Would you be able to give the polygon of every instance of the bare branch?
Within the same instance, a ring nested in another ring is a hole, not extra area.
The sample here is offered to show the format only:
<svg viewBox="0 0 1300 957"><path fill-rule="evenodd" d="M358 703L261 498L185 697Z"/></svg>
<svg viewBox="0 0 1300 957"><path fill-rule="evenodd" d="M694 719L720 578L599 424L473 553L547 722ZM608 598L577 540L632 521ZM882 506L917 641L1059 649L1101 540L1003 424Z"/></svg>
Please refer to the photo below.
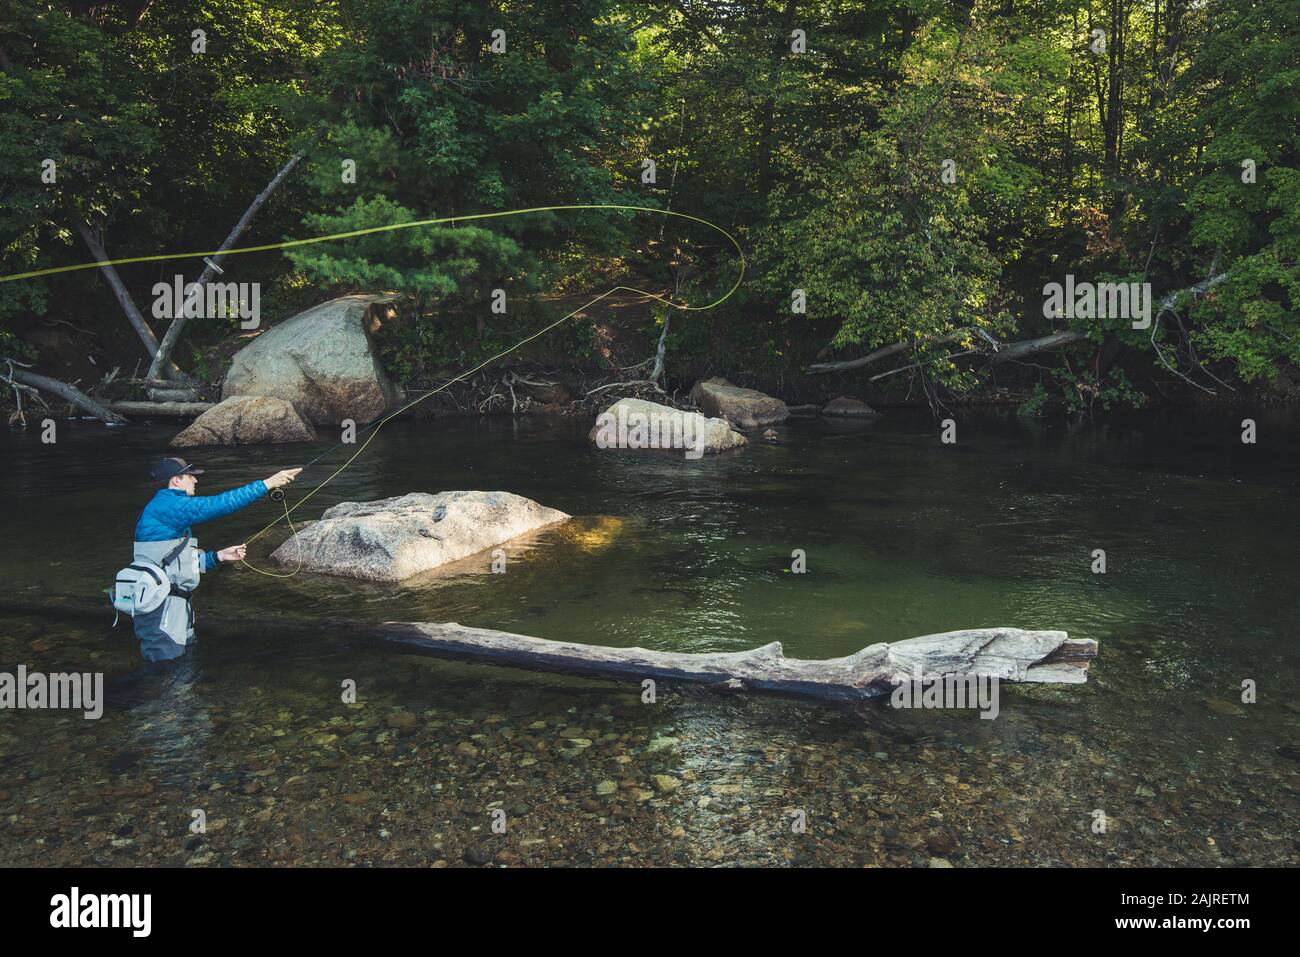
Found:
<svg viewBox="0 0 1300 957"><path fill-rule="evenodd" d="M962 328L938 337L901 341L879 348L865 356L851 360L812 364L808 368L808 373L815 374L849 371L869 365L916 346L927 343L944 344L958 340L970 332L970 328Z"/></svg>
<svg viewBox="0 0 1300 957"><path fill-rule="evenodd" d="M16 368L8 363L8 373L0 372L0 377L10 384L17 383L48 392L62 398L108 424L121 424L126 421L123 417L103 407L73 385L41 375Z"/></svg>

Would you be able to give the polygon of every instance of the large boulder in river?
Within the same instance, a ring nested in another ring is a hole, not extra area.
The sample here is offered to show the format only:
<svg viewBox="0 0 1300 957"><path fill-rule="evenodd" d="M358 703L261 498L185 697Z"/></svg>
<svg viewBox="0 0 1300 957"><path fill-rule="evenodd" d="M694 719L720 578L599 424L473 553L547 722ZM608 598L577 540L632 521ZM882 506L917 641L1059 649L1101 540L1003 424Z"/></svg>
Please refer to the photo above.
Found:
<svg viewBox="0 0 1300 957"><path fill-rule="evenodd" d="M858 399L841 395L828 403L822 410L823 415L831 417L866 417L879 415L879 413L864 402Z"/></svg>
<svg viewBox="0 0 1300 957"><path fill-rule="evenodd" d="M734 431L723 418L708 418L695 412L685 411L640 399L625 398L619 400L599 415L589 434L589 439L602 449L658 449L683 450L687 458L697 458L701 455L716 453L747 444L746 437Z"/></svg>
<svg viewBox="0 0 1300 957"><path fill-rule="evenodd" d="M690 395L704 415L722 417L735 426L745 430L781 422L790 417L789 409L783 401L754 390L735 386L721 376L697 382Z"/></svg>
<svg viewBox="0 0 1300 957"><path fill-rule="evenodd" d="M451 491L434 494L416 493L370 502L345 502L327 509L320 520L304 525L272 554L272 559L287 565L300 565L304 570L374 581L399 581L484 550L547 525L568 520L571 516L515 494L498 491Z"/></svg>
<svg viewBox="0 0 1300 957"><path fill-rule="evenodd" d="M223 386L223 398L240 395L274 396L290 402L308 421L318 424L338 424L349 418L360 424L377 418L396 402L398 395L376 356L370 333L378 324L378 308L392 301L391 296L355 295L335 299L305 311L265 331L234 356Z"/></svg>
<svg viewBox="0 0 1300 957"><path fill-rule="evenodd" d="M317 437L311 425L303 420L292 404L282 399L264 396L233 396L215 405L201 414L169 443L174 447L223 445L265 444L304 441L314 441Z"/></svg>

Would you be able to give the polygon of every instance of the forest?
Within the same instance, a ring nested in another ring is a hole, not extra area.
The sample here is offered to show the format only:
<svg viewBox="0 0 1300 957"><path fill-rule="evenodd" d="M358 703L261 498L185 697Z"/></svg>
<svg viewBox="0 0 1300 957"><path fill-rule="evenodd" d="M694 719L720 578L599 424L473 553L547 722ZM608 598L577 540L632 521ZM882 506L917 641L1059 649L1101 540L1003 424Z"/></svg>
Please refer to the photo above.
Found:
<svg viewBox="0 0 1300 957"><path fill-rule="evenodd" d="M401 318L381 332L386 367L403 385L419 385L499 352L575 304L615 284L657 289L674 301L706 302L736 280L736 252L713 230L658 216L590 209L405 229L225 258L215 267L185 252L267 244L431 218L549 206L618 204L678 211L727 230L745 251L745 282L712 313L685 314L658 300L626 301L552 333L512 361L593 369L671 388L707 371L798 400L852 390L874 401L944 406L998 398L1028 415L1091 412L1171 401L1294 401L1300 394L1300 10L1295 0L510 0L134 0L122 3L0 1L0 368L12 408L25 371L92 389L106 377L211 389L244 333L238 314L189 322L156 314L154 284L222 279L257 284L269 324L344 292L397 293ZM1078 283L1147 291L1144 317L1098 308L1047 308L1048 289ZM154 260L57 273L50 269L136 257ZM509 310L490 308L496 289L509 290Z"/></svg>

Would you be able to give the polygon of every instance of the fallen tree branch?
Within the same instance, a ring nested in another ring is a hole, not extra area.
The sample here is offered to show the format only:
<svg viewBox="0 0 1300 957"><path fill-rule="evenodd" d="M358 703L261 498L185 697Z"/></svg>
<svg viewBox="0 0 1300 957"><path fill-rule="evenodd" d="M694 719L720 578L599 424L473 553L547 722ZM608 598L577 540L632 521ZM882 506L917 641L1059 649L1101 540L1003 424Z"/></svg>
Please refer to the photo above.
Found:
<svg viewBox="0 0 1300 957"><path fill-rule="evenodd" d="M918 668L923 677L987 677L1009 682L1084 684L1098 643L1087 639L1070 639L1065 632L994 628L950 632L869 646L850 656L824 660L785 659L779 641L746 652L690 654L559 642L448 623L390 622L376 624L336 619L305 621L291 617L253 620L206 619L205 629L237 649L241 645L266 655L266 635L273 634L281 642L316 646L332 637L383 645L402 652L469 660L546 672L700 684L732 690L794 695L827 700L851 701L888 694L899 677L911 680ZM9 595L0 595L0 612L56 621L96 622L105 630L110 625L102 604L77 595L54 595L43 605L12 601Z"/></svg>
<svg viewBox="0 0 1300 957"><path fill-rule="evenodd" d="M970 349L935 357L892 369L886 372L869 377L868 382L873 382L912 369L917 369L927 364L947 359L952 359L972 354L984 354L980 350Z"/></svg>
<svg viewBox="0 0 1300 957"><path fill-rule="evenodd" d="M982 335L992 343L991 337L976 327L960 329L939 337L900 341L880 348L858 359L813 364L808 367L809 374L819 374L848 371L869 365L914 347L926 344L944 344L959 339L972 332ZM992 352L969 350L956 353L952 357L971 354L988 355L992 364L1016 360L1035 353L1078 343L1088 338L1086 333L1070 330L1028 340L1004 344L995 344ZM1167 294L1160 302L1153 320L1153 344L1162 363L1169 367L1158 345L1154 343L1155 327L1159 325L1162 315L1173 310L1180 298L1185 295L1200 296L1226 279L1229 273L1223 272L1199 283ZM900 367L868 381L872 381L907 369L916 368L919 364Z"/></svg>
<svg viewBox="0 0 1300 957"><path fill-rule="evenodd" d="M540 388L550 388L559 384L555 381L539 381L527 379L516 372L512 372L514 382L524 385Z"/></svg>
<svg viewBox="0 0 1300 957"><path fill-rule="evenodd" d="M126 377L117 380L119 384L125 385L140 386L155 388L168 389L178 388L178 383L172 380L164 379L155 379Z"/></svg>
<svg viewBox="0 0 1300 957"><path fill-rule="evenodd" d="M647 386L652 388L661 395L667 395L657 382L647 379L643 380L636 380L612 382L595 388L585 393L584 399L603 391L616 388L630 388L638 386Z"/></svg>
<svg viewBox="0 0 1300 957"><path fill-rule="evenodd" d="M1162 299L1151 325L1151 344L1159 360L1164 367L1184 381L1210 395L1218 394L1213 390L1196 382L1169 362L1156 338L1163 316L1167 313L1173 314L1178 321L1180 329L1188 344L1190 354L1195 365L1230 391L1236 391L1208 371L1196 358L1190 337L1182 325L1181 317L1175 308L1181 296L1189 294L1194 298L1203 294L1226 279L1229 272L1223 272L1195 285L1171 293ZM1175 358L1177 348L1175 344Z"/></svg>
<svg viewBox="0 0 1300 957"><path fill-rule="evenodd" d="M109 410L131 416L195 417L213 407L214 403L206 402L160 402L124 400L105 404Z"/></svg>
<svg viewBox="0 0 1300 957"><path fill-rule="evenodd" d="M900 675L910 681L918 668L923 678L946 676L996 678L1002 681L1040 683L1084 683L1097 646L1093 640L1070 640L1064 631L1030 631L1013 628L992 628L950 632L889 643L876 643L842 659L810 660L786 658L778 641L749 651L728 653L684 653L561 642L503 632L462 626L455 623L387 622L360 631L377 631L381 637L439 656L463 658L535 670L641 680L648 679L705 684L739 691L762 692L836 700L855 700L887 694L897 685Z"/></svg>
<svg viewBox="0 0 1300 957"><path fill-rule="evenodd" d="M99 404L73 385L41 375L20 369L16 369L11 366L7 375L0 374L7 381L15 382L56 395L98 419L108 424L121 424L126 421L123 417Z"/></svg>
<svg viewBox="0 0 1300 957"><path fill-rule="evenodd" d="M991 363L995 365L1008 361L1017 360L1035 353L1078 343L1087 340L1087 334L1080 331L1068 330L1037 338L1004 344L996 351L988 354Z"/></svg>
<svg viewBox="0 0 1300 957"><path fill-rule="evenodd" d="M1189 294L1195 297L1202 295L1210 289L1218 285L1227 279L1230 273L1225 271L1193 285L1170 293L1162 299L1157 312L1157 316L1176 305L1179 298Z"/></svg>
<svg viewBox="0 0 1300 957"><path fill-rule="evenodd" d="M152 402L195 402L202 401L196 389L182 388L161 389L152 387L146 390L147 399Z"/></svg>
<svg viewBox="0 0 1300 957"><path fill-rule="evenodd" d="M120 371L120 366L114 366L111 371L107 373L91 391L92 396L98 399L102 398L104 390L115 382Z"/></svg>
<svg viewBox="0 0 1300 957"><path fill-rule="evenodd" d="M869 365L916 346L929 343L944 344L960 339L972 330L963 328L941 336L914 340L905 340L882 347L860 358L849 360L813 364L808 367L809 374L819 374L848 371Z"/></svg>

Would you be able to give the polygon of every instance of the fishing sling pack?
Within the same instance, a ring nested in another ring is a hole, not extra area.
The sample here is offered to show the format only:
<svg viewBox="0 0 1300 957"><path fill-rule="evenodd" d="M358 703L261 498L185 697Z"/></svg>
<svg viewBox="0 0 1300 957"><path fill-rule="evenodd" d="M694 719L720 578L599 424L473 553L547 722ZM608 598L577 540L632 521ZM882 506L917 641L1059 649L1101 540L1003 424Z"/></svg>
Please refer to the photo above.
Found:
<svg viewBox="0 0 1300 957"><path fill-rule="evenodd" d="M165 569L184 552L192 537L187 533L184 539L158 563L143 559L137 559L116 573L113 586L109 591L110 600L116 612L130 616L149 613L159 608L170 594L177 593L188 599L188 593L174 587ZM114 628L118 619L115 614Z"/></svg>

